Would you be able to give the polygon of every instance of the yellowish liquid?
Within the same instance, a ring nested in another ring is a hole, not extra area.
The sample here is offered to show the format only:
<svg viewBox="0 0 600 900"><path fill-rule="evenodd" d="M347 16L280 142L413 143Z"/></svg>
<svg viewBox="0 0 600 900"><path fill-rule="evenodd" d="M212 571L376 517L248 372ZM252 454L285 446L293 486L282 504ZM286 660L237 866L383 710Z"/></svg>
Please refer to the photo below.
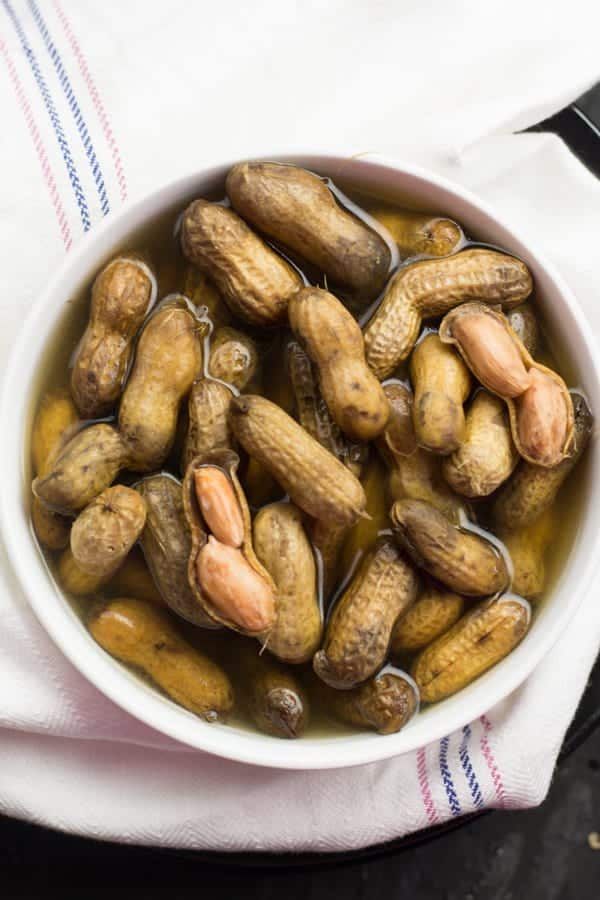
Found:
<svg viewBox="0 0 600 900"><path fill-rule="evenodd" d="M136 252L144 255L156 274L158 287L158 302L168 294L182 291L187 263L182 255L176 235L181 208L169 210L142 229L130 235L122 245L115 248L114 255ZM95 270L81 291L66 303L61 321L51 337L37 376L40 398L48 389L69 386L69 362L87 321L91 287L96 274ZM363 478L373 523L360 522L351 530L341 553L337 577L338 590L349 581L361 558L378 533L389 528L387 513L389 502L386 491L387 471L373 448ZM560 525L546 554L547 577L544 597L536 605L536 610L550 593L569 557L588 480L585 458L578 468L576 478L569 479L560 491L556 503ZM256 333L245 324L234 320L232 326L251 332L258 342L263 364L263 383L266 395L287 408L292 391L287 371L283 363L281 335L272 336ZM240 696L244 694L244 676L236 659L234 638L229 649L227 633L204 632L179 622L179 626L199 649L218 657L227 670ZM311 702L311 722L305 734L315 736L349 733L354 730L329 718L318 698L313 696ZM559 347L550 348L546 342L537 358L567 376L568 385L574 388L574 368L562 356ZM73 607L84 621L96 605L110 596L110 589L100 589L94 597L70 598ZM347 195L356 203L364 202L368 208L385 205L385 198L368 197L344 184ZM255 728L243 703L238 703L231 722L238 728ZM51 568L56 572L57 554L44 551ZM177 459L174 453L166 467L178 476ZM406 208L415 209L410 197L406 197ZM393 211L397 208L387 203L387 209ZM436 210L441 218L446 211Z"/></svg>

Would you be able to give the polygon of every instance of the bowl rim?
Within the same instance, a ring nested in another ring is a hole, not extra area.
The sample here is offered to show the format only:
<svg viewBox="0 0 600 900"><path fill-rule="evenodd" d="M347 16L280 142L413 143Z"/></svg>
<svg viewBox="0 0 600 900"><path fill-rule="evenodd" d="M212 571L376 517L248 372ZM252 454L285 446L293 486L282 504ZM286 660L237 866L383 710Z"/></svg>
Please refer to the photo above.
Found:
<svg viewBox="0 0 600 900"><path fill-rule="evenodd" d="M23 450L24 427L29 414L24 397L31 391L32 379L65 300L57 291L79 269L85 268L87 276L98 267L100 253L117 224L126 235L139 226L144 209L151 206L153 216L172 205L175 198L192 191L194 184L217 176L238 160L210 162L126 203L95 226L64 259L26 316L5 368L0 405L0 422L7 440L0 445L5 475L0 484L0 527L7 552L7 560L37 618L64 656L103 694L142 723L189 746L234 761L265 767L298 770L341 768L375 762L415 751L476 720L519 687L549 652L580 605L593 576L600 548L600 528L597 532L584 569L578 576L571 600L537 636L536 642L525 641L507 658L469 686L469 703L457 703L460 692L433 709L446 708L448 715L437 715L438 727L427 727L425 713L397 734L386 736L364 733L287 742L258 733L241 731L225 725L205 723L148 686L105 652L93 640L60 591L49 582L49 573L23 509L22 489L26 467ZM352 162L370 169L383 168L394 176L407 176L434 186L480 213L522 247L551 281L568 309L580 341L592 363L587 377L593 380L595 392L600 396L600 354L580 306L562 277L528 238L509 224L474 193L440 175L412 163L373 154L349 157L347 153L328 150L254 154L243 158L280 160L325 170ZM25 376L22 363L31 358L30 344L38 345L33 365ZM45 313L50 304L55 317L44 327ZM54 587L56 603L49 600L49 587ZM488 678L502 669L503 678Z"/></svg>

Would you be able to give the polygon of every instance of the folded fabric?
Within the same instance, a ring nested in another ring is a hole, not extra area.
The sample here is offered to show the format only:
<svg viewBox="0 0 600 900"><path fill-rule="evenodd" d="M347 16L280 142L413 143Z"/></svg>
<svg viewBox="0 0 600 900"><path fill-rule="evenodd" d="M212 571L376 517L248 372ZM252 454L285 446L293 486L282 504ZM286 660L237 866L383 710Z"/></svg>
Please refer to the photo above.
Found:
<svg viewBox="0 0 600 900"><path fill-rule="evenodd" d="M557 266L578 297L595 334L600 334L600 275L596 264L600 185L553 135L510 134L561 108L595 81L600 71L591 4L573 0L566 19L562 5L506 2L496 18L484 4L423 2L408 11L391 2L286 3L267 0L242 8L230 0L215 4L131 2L120 4L47 0L2 0L0 7L0 103L5 116L0 165L5 175L0 221L4 289L0 301L0 363L3 367L25 312L63 256L100 219L127 199L208 162L251 155L274 156L287 149L377 153L420 162L472 189L528 235ZM0 811L94 837L176 847L235 850L330 850L359 847L396 837L485 806L526 807L540 802L548 788L556 756L600 644L600 609L594 588L551 654L520 689L469 727L413 754L351 770L301 773L247 767L190 750L135 721L88 683L62 656L36 621L2 551L0 560Z"/></svg>

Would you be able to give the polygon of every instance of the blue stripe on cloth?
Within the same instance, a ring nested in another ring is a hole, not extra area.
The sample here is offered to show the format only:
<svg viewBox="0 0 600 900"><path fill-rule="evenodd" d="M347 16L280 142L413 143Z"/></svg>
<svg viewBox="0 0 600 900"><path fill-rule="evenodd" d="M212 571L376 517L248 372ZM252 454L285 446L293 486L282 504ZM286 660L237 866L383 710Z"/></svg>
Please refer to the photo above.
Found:
<svg viewBox="0 0 600 900"><path fill-rule="evenodd" d="M468 745L472 732L470 726L466 725L463 729L463 736L459 750L459 756L472 798L476 808L483 806L483 798L476 774L473 768L468 751Z"/></svg>
<svg viewBox="0 0 600 900"><path fill-rule="evenodd" d="M440 741L439 766L441 775L451 812L454 817L461 815L462 810L456 792L448 764L448 759L449 737L445 737Z"/></svg>
<svg viewBox="0 0 600 900"><path fill-rule="evenodd" d="M76 199L84 231L88 231L91 227L91 223L88 205L81 185L75 164L55 106L39 65L21 23L8 0L2 0L2 4L14 27L20 41L22 49L28 61L53 127Z"/></svg>
<svg viewBox="0 0 600 900"><path fill-rule="evenodd" d="M58 51L52 40L46 24L35 0L28 0L29 7L57 73L59 79L75 121L88 160L90 165L100 199L102 215L106 215L110 210L109 202L102 171L95 152L93 144L76 97Z"/></svg>

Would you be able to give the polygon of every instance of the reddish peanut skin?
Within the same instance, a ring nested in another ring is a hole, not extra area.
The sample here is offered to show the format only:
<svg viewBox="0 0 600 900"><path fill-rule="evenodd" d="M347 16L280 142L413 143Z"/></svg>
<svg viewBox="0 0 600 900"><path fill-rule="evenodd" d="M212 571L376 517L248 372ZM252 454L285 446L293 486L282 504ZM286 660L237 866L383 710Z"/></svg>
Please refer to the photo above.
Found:
<svg viewBox="0 0 600 900"><path fill-rule="evenodd" d="M524 365L518 349L507 330L503 328L498 321L491 317L481 314L475 313L471 316L457 317L453 330L453 335L460 344L462 350L469 360L476 377L492 391L504 397L517 397L530 387L531 379Z"/></svg>
<svg viewBox="0 0 600 900"><path fill-rule="evenodd" d="M533 457L542 465L552 466L561 460L566 439L568 426L568 416L561 389L551 377L533 368L530 373L531 385L519 399L517 406L517 419L520 444L526 456Z"/></svg>
<svg viewBox="0 0 600 900"><path fill-rule="evenodd" d="M214 466L206 466L195 470L194 475L196 494L202 515L210 530L219 541L231 547L240 547L244 537L244 526L242 514L232 485L226 474L220 469Z"/></svg>
<svg viewBox="0 0 600 900"><path fill-rule="evenodd" d="M202 590L208 595L222 616L231 620L240 628L251 633L258 633L266 631L272 627L275 617L275 598L270 586L248 563L239 549L220 543L210 534L207 542L201 550L196 561L197 577Z"/></svg>

